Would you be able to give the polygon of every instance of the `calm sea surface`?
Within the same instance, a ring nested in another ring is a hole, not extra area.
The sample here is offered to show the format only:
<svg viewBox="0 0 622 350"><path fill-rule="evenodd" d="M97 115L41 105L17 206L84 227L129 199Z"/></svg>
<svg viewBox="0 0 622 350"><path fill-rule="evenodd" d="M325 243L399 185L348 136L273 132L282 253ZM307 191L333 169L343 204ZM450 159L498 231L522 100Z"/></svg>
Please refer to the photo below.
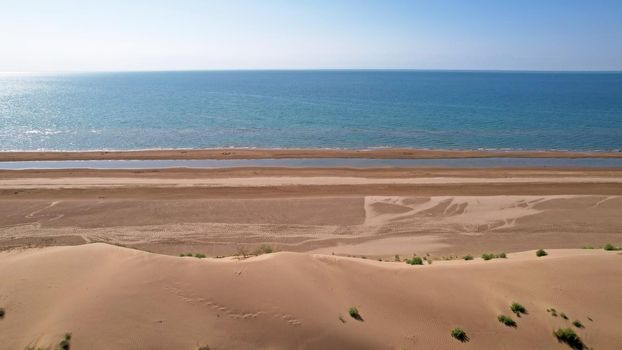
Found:
<svg viewBox="0 0 622 350"><path fill-rule="evenodd" d="M456 149L599 150L603 151L622 150L622 73L517 73L481 72L371 71L230 71L224 72L111 73L48 75L0 74L0 150L71 150L238 147L290 148L344 148L401 147Z"/></svg>

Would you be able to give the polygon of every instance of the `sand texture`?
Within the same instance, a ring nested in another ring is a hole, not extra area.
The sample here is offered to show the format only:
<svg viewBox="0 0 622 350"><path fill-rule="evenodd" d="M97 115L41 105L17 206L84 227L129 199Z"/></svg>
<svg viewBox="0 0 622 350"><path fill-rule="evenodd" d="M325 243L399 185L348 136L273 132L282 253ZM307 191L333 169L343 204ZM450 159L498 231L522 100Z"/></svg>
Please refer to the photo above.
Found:
<svg viewBox="0 0 622 350"><path fill-rule="evenodd" d="M558 343L551 332L560 327L573 327L590 349L622 349L622 254L601 249L606 242L622 247L622 170L599 169L338 169L241 168L237 169L95 170L42 170L0 171L0 306L7 313L0 321L0 349L21 350L28 346L55 346L67 331L73 334L71 349L196 349L204 345L217 349L567 349L568 345ZM463 344L449 336L453 327L462 327L471 339ZM517 318L508 308L514 300L524 305L529 313ZM499 313L514 317L517 328L504 326L497 319ZM411 266L402 261L415 255L426 258L424 266ZM507 259L481 260L480 254L508 252ZM252 257L254 250L267 245L278 252ZM357 321L347 314L350 307L357 307L363 319ZM178 257L180 253L204 253L208 258ZM550 255L538 259L534 252L544 247ZM471 262L459 259L468 253L476 257ZM576 319L586 327L577 329L570 323ZM545 310L555 307L558 317Z"/></svg>
<svg viewBox="0 0 622 350"><path fill-rule="evenodd" d="M537 259L533 251L509 255L508 259L441 262L423 266L320 255L278 253L240 261L170 257L101 244L92 244L75 247L57 247L0 253L0 300L8 312L0 324L0 341L3 349L21 349L28 345L56 343L65 332L73 332L72 349L195 349L200 345L209 345L211 349L535 349L569 349L566 345L558 343L551 332L558 327L570 327L571 320L579 319L586 327L577 330L586 345L598 349L619 349L622 345L620 322L622 318L622 279L614 277L622 274L622 256L601 250L551 250L549 256ZM462 344L450 336L450 329L462 326L471 340ZM510 313L509 306L514 300L523 304L529 313L519 318ZM499 314L511 315L518 324L516 328L507 327L496 321ZM359 309L362 320L355 320L347 314L352 305ZM552 307L567 315L569 320L553 316L545 310Z"/></svg>

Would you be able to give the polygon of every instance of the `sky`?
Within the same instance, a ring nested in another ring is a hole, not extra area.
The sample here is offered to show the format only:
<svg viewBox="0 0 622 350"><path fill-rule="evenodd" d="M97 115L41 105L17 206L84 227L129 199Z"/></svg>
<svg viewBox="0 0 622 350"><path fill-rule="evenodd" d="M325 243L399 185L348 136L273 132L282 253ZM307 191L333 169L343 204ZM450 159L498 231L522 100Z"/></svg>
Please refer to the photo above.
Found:
<svg viewBox="0 0 622 350"><path fill-rule="evenodd" d="M622 70L622 0L305 0L96 0L0 0L0 72L117 71L255 69L433 69L478 70Z"/></svg>

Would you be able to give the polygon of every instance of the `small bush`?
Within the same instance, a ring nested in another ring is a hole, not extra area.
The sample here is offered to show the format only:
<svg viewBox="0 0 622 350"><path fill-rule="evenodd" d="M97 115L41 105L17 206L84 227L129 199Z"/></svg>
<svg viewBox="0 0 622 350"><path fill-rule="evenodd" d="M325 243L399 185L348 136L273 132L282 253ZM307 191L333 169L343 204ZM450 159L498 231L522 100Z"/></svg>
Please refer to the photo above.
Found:
<svg viewBox="0 0 622 350"><path fill-rule="evenodd" d="M489 253L485 253L481 255L482 259L487 260L485 261L490 260L494 258L494 254Z"/></svg>
<svg viewBox="0 0 622 350"><path fill-rule="evenodd" d="M527 309L522 305L516 302L513 302L510 307L511 311L517 315L519 318L521 314L527 314Z"/></svg>
<svg viewBox="0 0 622 350"><path fill-rule="evenodd" d="M495 256L495 258L503 258L503 259L507 258L507 256L505 252L503 252Z"/></svg>
<svg viewBox="0 0 622 350"><path fill-rule="evenodd" d="M509 327L513 327L515 328L517 327L517 323L510 317L505 315L499 315L498 317L498 321Z"/></svg>
<svg viewBox="0 0 622 350"><path fill-rule="evenodd" d="M72 337L71 333L65 333L63 340L58 344L59 349L64 350L69 350L71 346L70 342Z"/></svg>
<svg viewBox="0 0 622 350"><path fill-rule="evenodd" d="M473 256L469 255L467 255L463 257L463 259L469 261L467 260L472 260L474 259Z"/></svg>
<svg viewBox="0 0 622 350"><path fill-rule="evenodd" d="M239 246L237 249L237 255L240 256L245 259L249 256L249 250L246 248L242 246Z"/></svg>
<svg viewBox="0 0 622 350"><path fill-rule="evenodd" d="M608 251L612 251L621 250L622 248L618 247L615 246L610 243L608 243L604 246L604 250Z"/></svg>
<svg viewBox="0 0 622 350"><path fill-rule="evenodd" d="M557 338L558 342L564 343L571 347L571 348L576 350L580 350L585 348L584 344L578 335L570 328L563 328L565 329L560 328L553 333L556 338Z"/></svg>
<svg viewBox="0 0 622 350"><path fill-rule="evenodd" d="M580 328L585 328L583 324L578 320L574 320L572 323L575 327Z"/></svg>
<svg viewBox="0 0 622 350"><path fill-rule="evenodd" d="M355 307L351 307L348 312L350 316L354 319L361 321L362 321L362 318L357 308Z"/></svg>
<svg viewBox="0 0 622 350"><path fill-rule="evenodd" d="M206 255L202 253L196 253L194 256L197 258L202 259L206 257Z"/></svg>
<svg viewBox="0 0 622 350"><path fill-rule="evenodd" d="M262 244L260 247L255 250L254 254L257 255L268 254L273 253L273 249L272 246L266 244Z"/></svg>
<svg viewBox="0 0 622 350"><path fill-rule="evenodd" d="M465 331L461 328L458 327L451 330L451 336L458 340L462 342L466 342L470 339L469 338Z"/></svg>
<svg viewBox="0 0 622 350"><path fill-rule="evenodd" d="M199 350L210 350L210 347L207 345L203 345L205 346L200 346L196 349Z"/></svg>
<svg viewBox="0 0 622 350"><path fill-rule="evenodd" d="M411 259L407 259L406 262L407 264L414 265L423 265L423 261L422 258L416 256Z"/></svg>
<svg viewBox="0 0 622 350"><path fill-rule="evenodd" d="M539 257L547 256L548 254L544 249L540 249L536 251L536 256Z"/></svg>

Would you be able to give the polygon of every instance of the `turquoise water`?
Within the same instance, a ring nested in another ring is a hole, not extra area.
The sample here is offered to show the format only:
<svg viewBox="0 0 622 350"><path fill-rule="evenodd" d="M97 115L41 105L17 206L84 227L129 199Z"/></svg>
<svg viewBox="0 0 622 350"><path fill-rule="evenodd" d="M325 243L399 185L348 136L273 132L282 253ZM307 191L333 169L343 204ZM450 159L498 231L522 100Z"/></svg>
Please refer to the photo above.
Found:
<svg viewBox="0 0 622 350"><path fill-rule="evenodd" d="M529 73L483 72L381 71L228 71L220 72L111 73L50 75L0 75L0 150L70 150L239 147L290 148L347 148L402 147L456 149L514 149L537 150L547 149L616 151L622 149L622 73Z"/></svg>

